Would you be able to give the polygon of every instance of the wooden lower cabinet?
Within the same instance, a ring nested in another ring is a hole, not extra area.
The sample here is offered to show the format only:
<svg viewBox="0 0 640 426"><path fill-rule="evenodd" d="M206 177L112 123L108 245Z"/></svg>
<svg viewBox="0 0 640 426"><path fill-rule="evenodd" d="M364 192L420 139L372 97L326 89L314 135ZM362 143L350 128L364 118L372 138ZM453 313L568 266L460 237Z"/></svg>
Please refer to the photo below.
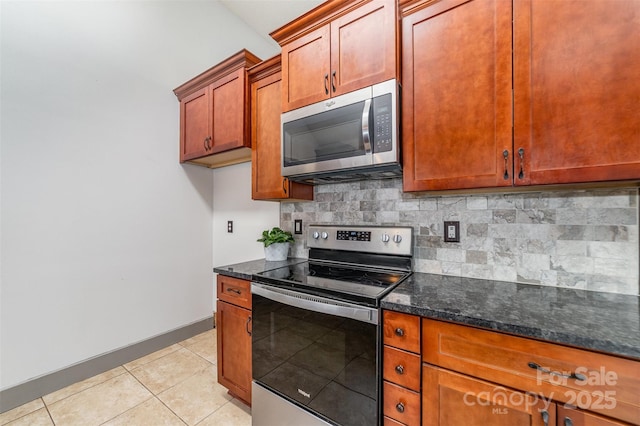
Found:
<svg viewBox="0 0 640 426"><path fill-rule="evenodd" d="M383 314L383 405L385 425L401 425L530 426L603 426L640 425L640 361L469 326L385 310Z"/></svg>
<svg viewBox="0 0 640 426"><path fill-rule="evenodd" d="M386 381L383 384L383 407L384 415L389 418L408 426L420 425L420 393L405 388Z"/></svg>
<svg viewBox="0 0 640 426"><path fill-rule="evenodd" d="M516 389L532 395L539 395L560 405L577 406L583 411L636 424L640 424L640 362L610 355L462 325L427 319L422 319L422 361L427 364L485 381L507 389Z"/></svg>
<svg viewBox="0 0 640 426"><path fill-rule="evenodd" d="M422 407L423 425L508 426L526 425L539 426L556 425L556 408L554 403L523 392L516 391L494 384L429 365L424 363L422 375Z"/></svg>
<svg viewBox="0 0 640 426"><path fill-rule="evenodd" d="M625 423L599 416L595 414L586 411L569 408L559 404L557 406L557 426L617 426L630 425L630 423Z"/></svg>
<svg viewBox="0 0 640 426"><path fill-rule="evenodd" d="M570 408L562 404L530 392L523 392L426 364L424 363L422 377L422 425L427 426L435 425L496 426L618 426L633 424L610 419L587 411Z"/></svg>
<svg viewBox="0 0 640 426"><path fill-rule="evenodd" d="M218 300L217 305L217 350L218 382L228 389L229 393L251 406L251 381L252 377L251 362L251 310Z"/></svg>

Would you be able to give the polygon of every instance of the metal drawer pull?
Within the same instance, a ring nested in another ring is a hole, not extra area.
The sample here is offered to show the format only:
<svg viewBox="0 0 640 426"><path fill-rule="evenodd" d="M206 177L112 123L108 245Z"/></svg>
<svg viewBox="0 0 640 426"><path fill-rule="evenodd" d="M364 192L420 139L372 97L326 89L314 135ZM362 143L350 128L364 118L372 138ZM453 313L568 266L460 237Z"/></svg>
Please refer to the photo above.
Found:
<svg viewBox="0 0 640 426"><path fill-rule="evenodd" d="M541 415L544 425L545 426L549 426L549 415L548 411L544 410L541 411Z"/></svg>
<svg viewBox="0 0 640 426"><path fill-rule="evenodd" d="M404 330L401 328L396 328L395 330L395 334L400 337L403 337L404 335Z"/></svg>
<svg viewBox="0 0 640 426"><path fill-rule="evenodd" d="M325 94L329 94L328 84L329 74L325 74L324 79L324 84Z"/></svg>
<svg viewBox="0 0 640 426"><path fill-rule="evenodd" d="M239 295L241 295L241 291L235 288L227 288L227 292L231 292L235 293Z"/></svg>
<svg viewBox="0 0 640 426"><path fill-rule="evenodd" d="M253 317L249 316L246 323L246 331L249 336L253 335L252 334L252 333L249 329L249 325Z"/></svg>
<svg viewBox="0 0 640 426"><path fill-rule="evenodd" d="M582 381L586 380L586 377L584 375L580 374L573 373L569 374L565 374L560 372L553 371L542 367L540 365L533 362L529 362L528 365L530 368L538 370L545 373L554 375L567 378L574 379Z"/></svg>
<svg viewBox="0 0 640 426"><path fill-rule="evenodd" d="M567 417L565 417L564 422L564 426L573 426L573 422L571 418Z"/></svg>
<svg viewBox="0 0 640 426"><path fill-rule="evenodd" d="M524 176L523 166L524 162L524 154L525 152L523 148L519 148L518 153L518 154L520 158L520 168L518 178L523 180Z"/></svg>
<svg viewBox="0 0 640 426"><path fill-rule="evenodd" d="M508 180L509 179L508 166L508 160L509 154L508 150L504 150L503 152L504 162L504 180Z"/></svg>
<svg viewBox="0 0 640 426"><path fill-rule="evenodd" d="M404 374L404 367L402 365L398 365L395 367L395 371L399 374Z"/></svg>
<svg viewBox="0 0 640 426"><path fill-rule="evenodd" d="M401 402L399 402L396 406L397 411L401 413L403 413L405 409L405 407L403 403Z"/></svg>

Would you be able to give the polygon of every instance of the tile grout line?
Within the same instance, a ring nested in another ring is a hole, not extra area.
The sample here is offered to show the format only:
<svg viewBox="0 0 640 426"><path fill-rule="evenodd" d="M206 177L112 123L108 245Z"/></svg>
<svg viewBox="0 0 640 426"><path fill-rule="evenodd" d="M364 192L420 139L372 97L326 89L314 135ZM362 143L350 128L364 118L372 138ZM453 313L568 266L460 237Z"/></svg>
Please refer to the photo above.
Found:
<svg viewBox="0 0 640 426"><path fill-rule="evenodd" d="M105 383L111 380L121 376L129 371L123 368L124 370L123 372L114 376L97 383L61 398L49 404L44 400L45 395L41 397L42 401L48 412L49 412L49 407L54 405L76 395L100 385ZM91 379L100 375L99 373L98 375L90 377L84 380ZM83 382L81 381L68 386L75 386L73 385ZM58 390L61 391L62 389Z"/></svg>
<svg viewBox="0 0 640 426"><path fill-rule="evenodd" d="M46 403L45 403L43 398L39 398L42 400L43 404L44 407L50 419L52 424L55 426L56 424L54 420L50 411L49 412L49 408Z"/></svg>
<svg viewBox="0 0 640 426"><path fill-rule="evenodd" d="M45 409L50 420L54 426L57 425L50 411L50 407L69 398L94 388L98 386L127 374L131 377L150 393L150 397L140 403L113 417L100 424L104 424L154 398L162 404L184 424L189 424L176 413L160 399L158 395L178 385L200 373L206 369L212 367L216 367L217 363L212 362L208 359L188 347L200 343L199 341L192 342L189 346L184 344L185 341L175 343L181 348L186 350L193 355L206 362L207 366L195 372L190 376L168 388L163 390L157 394L155 393L139 380L133 372L153 362L179 351L179 348L160 357L130 369L123 364L115 368L121 367L122 371L118 374L67 395L48 404L44 399L47 395L38 398ZM227 401L215 410L199 421L198 424L235 399L233 398ZM38 411L40 407L12 420L8 423L21 419ZM73 386L83 381L92 379L101 374L98 374L68 386ZM202 334L211 332L207 331ZM201 339L206 341L206 338Z"/></svg>
<svg viewBox="0 0 640 426"><path fill-rule="evenodd" d="M172 413L183 423L188 426L188 422L187 424L184 419L183 419L173 410L161 399L143 383L134 375L132 374L135 380L151 393L152 397L148 399L154 398L157 400L164 406ZM172 388L173 386L160 392L158 393L161 393L167 390ZM147 399L145 402L148 401Z"/></svg>

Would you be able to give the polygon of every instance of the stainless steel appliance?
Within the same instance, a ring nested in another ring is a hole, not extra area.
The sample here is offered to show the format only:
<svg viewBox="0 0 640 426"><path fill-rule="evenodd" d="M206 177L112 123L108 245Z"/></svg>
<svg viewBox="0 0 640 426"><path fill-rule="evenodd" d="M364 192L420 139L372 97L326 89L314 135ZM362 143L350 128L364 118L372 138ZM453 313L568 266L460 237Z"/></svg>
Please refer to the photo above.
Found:
<svg viewBox="0 0 640 426"><path fill-rule="evenodd" d="M382 421L380 380L381 360L378 356L381 343L380 299L411 274L412 260L412 227L378 227L313 225L308 228L307 245L310 249L308 261L264 272L255 276L252 285L252 422L253 426L380 425Z"/></svg>
<svg viewBox="0 0 640 426"><path fill-rule="evenodd" d="M399 110L398 85L396 80L391 80L291 111L282 114L282 175L292 180L318 184L372 178L396 177L401 175L400 154L398 131Z"/></svg>

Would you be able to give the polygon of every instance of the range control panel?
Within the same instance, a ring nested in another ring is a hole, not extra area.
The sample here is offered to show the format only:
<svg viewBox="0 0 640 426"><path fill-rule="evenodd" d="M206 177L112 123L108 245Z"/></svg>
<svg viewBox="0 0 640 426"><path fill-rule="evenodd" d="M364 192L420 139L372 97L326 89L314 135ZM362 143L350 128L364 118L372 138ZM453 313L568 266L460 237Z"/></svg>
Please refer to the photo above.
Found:
<svg viewBox="0 0 640 426"><path fill-rule="evenodd" d="M371 241L371 232L369 231L342 230L338 230L336 236L337 234L336 240L352 241Z"/></svg>
<svg viewBox="0 0 640 426"><path fill-rule="evenodd" d="M316 248L336 250L342 250L386 254L403 255L410 256L412 252L413 240L412 241L413 227L360 226L352 225L339 226L333 225L309 225L306 245L310 248Z"/></svg>

